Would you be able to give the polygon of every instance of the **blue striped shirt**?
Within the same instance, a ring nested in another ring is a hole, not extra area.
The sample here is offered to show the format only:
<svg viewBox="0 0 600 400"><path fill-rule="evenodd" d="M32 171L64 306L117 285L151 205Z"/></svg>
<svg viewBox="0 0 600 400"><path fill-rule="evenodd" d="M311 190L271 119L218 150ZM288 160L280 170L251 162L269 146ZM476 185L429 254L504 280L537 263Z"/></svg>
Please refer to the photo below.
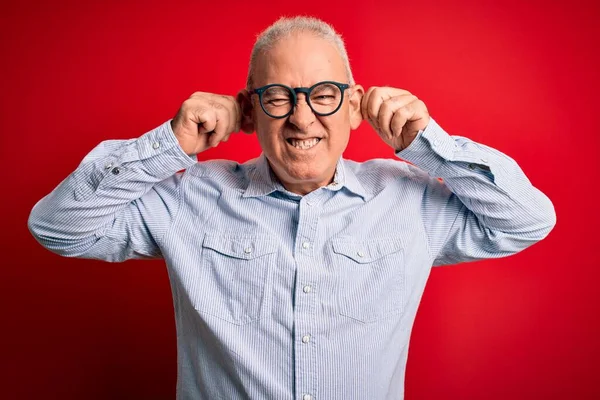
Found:
<svg viewBox="0 0 600 400"><path fill-rule="evenodd" d="M395 154L404 160L376 159L361 163L340 158L333 183L302 196L286 191L274 176L264 155L242 164L225 160L198 161L182 152L168 121L136 139L103 141L86 156L76 170L34 206L28 221L29 229L42 246L62 256L98 259L113 262L134 258L164 258L173 295L177 335L177 399L275 399L279 400L380 399L402 399L410 331L432 266L510 256L546 237L555 224L555 211L549 199L531 184L515 161L499 151L460 136L450 136L433 119L408 148Z"/></svg>

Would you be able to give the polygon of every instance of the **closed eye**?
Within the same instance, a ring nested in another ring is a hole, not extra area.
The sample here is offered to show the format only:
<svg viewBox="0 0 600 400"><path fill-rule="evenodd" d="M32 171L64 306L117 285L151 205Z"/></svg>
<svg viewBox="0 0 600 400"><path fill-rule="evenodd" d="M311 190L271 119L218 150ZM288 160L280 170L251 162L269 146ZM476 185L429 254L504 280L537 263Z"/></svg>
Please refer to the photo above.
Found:
<svg viewBox="0 0 600 400"><path fill-rule="evenodd" d="M289 99L285 98L280 98L278 99L273 99L267 100L265 103L268 105L277 106L286 105L288 102L289 104Z"/></svg>

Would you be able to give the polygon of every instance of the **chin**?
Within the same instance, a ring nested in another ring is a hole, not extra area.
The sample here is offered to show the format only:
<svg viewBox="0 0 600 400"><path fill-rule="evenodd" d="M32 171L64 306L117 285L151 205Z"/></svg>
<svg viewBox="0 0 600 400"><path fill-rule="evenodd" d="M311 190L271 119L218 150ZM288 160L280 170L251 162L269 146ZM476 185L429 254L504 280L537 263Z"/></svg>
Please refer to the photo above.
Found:
<svg viewBox="0 0 600 400"><path fill-rule="evenodd" d="M300 166L297 168L290 168L289 164L285 170L287 175L290 180L300 183L301 182L313 182L317 183L327 179L325 176L326 174L324 170L317 168L308 168Z"/></svg>
<svg viewBox="0 0 600 400"><path fill-rule="evenodd" d="M295 159L288 157L272 157L271 166L276 166L275 171L279 179L292 183L304 183L313 182L317 184L322 184L325 180L327 185L331 180L335 171L335 166L330 165L321 157L312 157L306 161ZM328 176L328 170L332 170L331 176Z"/></svg>

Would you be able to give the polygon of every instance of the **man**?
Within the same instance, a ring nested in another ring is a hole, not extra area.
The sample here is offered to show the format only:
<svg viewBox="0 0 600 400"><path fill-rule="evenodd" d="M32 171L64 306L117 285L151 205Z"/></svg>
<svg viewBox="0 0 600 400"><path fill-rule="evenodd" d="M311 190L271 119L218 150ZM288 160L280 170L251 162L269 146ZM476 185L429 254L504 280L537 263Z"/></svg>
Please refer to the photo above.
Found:
<svg viewBox="0 0 600 400"><path fill-rule="evenodd" d="M547 236L556 222L552 202L531 184L514 160L496 150L462 137L448 135L429 115L425 104L406 90L375 86L366 91L354 82L342 40L328 24L312 18L282 18L260 35L252 52L247 88L234 97L197 92L184 102L175 118L136 139L103 142L89 153L75 171L32 209L28 228L43 246L63 256L100 259L114 262L134 258L165 258L173 294L178 342L177 399L402 399L410 332L431 266L513 255ZM381 159L360 163L342 159L350 134L365 118L398 157L413 163ZM195 155L239 132L256 133L264 154L244 164L226 161L197 162Z"/></svg>

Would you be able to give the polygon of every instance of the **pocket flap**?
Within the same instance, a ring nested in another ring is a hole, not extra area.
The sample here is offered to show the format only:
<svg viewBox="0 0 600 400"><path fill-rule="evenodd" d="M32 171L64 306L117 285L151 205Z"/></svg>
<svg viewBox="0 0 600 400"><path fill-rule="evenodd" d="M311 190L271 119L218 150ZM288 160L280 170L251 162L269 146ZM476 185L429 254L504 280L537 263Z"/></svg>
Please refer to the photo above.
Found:
<svg viewBox="0 0 600 400"><path fill-rule="evenodd" d="M338 254L346 256L359 263L369 263L385 256L400 251L403 247L401 238L386 238L384 239L375 239L363 241L355 241L348 239L337 239L332 241L333 251Z"/></svg>
<svg viewBox="0 0 600 400"><path fill-rule="evenodd" d="M237 237L231 236L206 234L202 245L203 247L212 249L220 253L233 257L243 259L252 259L276 252L277 248L276 243L272 240L264 238L260 238L249 236L241 236Z"/></svg>

